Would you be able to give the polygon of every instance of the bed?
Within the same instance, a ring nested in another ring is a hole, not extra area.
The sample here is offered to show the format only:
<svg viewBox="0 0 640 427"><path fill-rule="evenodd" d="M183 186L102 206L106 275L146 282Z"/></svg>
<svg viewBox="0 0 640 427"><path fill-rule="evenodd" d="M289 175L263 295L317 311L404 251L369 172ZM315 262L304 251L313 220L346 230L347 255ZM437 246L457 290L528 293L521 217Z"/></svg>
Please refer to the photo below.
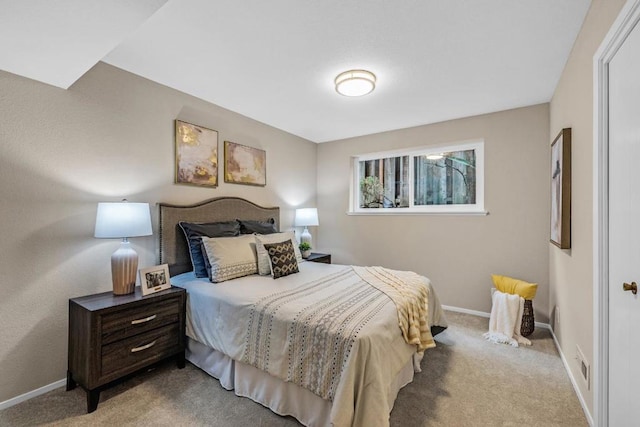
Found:
<svg viewBox="0 0 640 427"><path fill-rule="evenodd" d="M187 360L217 379L224 388L262 404L278 414L292 416L306 426L383 426L389 424L389 415L399 390L413 380L414 372L419 372L424 350L435 345L430 332L447 326L438 298L427 279L412 272L400 272L374 267L359 267L298 261L298 273L274 279L269 275L252 274L217 283L195 277L187 240L179 223L213 223L238 220L251 221L271 221L275 230L279 230L280 208L259 206L242 198L222 197L189 206L159 204L160 263L169 265L172 285L187 289ZM416 287L421 293L414 299L429 307L420 324L420 332L410 325L402 325L404 311L400 309L392 286L399 281L424 283Z"/></svg>

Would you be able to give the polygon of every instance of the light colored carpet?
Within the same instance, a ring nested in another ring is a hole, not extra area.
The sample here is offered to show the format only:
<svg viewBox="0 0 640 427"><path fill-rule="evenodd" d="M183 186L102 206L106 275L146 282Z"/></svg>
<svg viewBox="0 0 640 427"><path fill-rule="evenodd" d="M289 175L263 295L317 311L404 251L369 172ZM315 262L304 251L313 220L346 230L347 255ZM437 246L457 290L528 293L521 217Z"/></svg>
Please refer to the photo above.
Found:
<svg viewBox="0 0 640 427"><path fill-rule="evenodd" d="M534 346L514 348L503 344L493 344L483 339L482 335L488 328L488 319L459 313L447 312L451 327L436 337L437 347L428 351L422 364L423 372L416 375L413 382L400 391L391 415L391 426L403 427L438 426L588 426L587 422L555 347L549 331L537 329L531 337ZM0 426L60 425L81 426L117 425L122 426L235 426L240 427L299 426L294 418L277 416L262 406L223 389L217 381L188 363L186 369L178 370L173 363L166 363L153 370L132 378L102 393L97 411L87 415L85 394L81 387L69 392L61 388L0 412Z"/></svg>

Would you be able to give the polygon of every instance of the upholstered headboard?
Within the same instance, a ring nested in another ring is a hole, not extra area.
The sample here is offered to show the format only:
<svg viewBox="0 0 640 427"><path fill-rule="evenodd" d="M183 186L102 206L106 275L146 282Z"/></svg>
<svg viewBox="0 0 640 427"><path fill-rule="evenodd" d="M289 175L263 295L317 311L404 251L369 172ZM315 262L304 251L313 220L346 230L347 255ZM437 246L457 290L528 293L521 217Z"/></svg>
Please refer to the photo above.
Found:
<svg viewBox="0 0 640 427"><path fill-rule="evenodd" d="M280 215L279 207L263 207L244 199L236 197L220 197L211 199L195 204L182 206L163 203L159 203L159 256L160 264L168 264L171 276L192 270L186 239L178 223L182 221L191 222L211 222L226 221L238 219L245 220L263 220L274 217L276 229L280 229L279 223Z"/></svg>

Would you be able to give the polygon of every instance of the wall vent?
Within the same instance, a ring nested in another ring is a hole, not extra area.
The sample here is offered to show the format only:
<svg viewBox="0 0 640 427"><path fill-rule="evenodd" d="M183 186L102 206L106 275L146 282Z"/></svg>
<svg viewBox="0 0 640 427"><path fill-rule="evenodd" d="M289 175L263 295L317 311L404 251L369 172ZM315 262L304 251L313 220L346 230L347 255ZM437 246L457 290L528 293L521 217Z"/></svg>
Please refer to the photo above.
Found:
<svg viewBox="0 0 640 427"><path fill-rule="evenodd" d="M576 358L580 371L580 375L584 382L586 386L587 390L590 390L590 365L588 361L587 361L578 345L576 345Z"/></svg>

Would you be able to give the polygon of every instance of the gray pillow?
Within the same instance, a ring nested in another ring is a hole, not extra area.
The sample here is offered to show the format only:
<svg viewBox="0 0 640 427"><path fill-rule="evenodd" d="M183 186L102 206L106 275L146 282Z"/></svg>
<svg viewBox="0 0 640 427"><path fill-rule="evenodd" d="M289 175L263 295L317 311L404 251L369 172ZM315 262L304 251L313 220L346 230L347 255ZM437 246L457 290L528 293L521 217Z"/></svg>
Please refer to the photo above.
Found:
<svg viewBox="0 0 640 427"><path fill-rule="evenodd" d="M209 223L200 223L178 222L183 231L188 244L192 266L195 276L201 278L208 277L207 271L204 260L201 245L201 237L231 237L240 235L240 222L234 220L230 221Z"/></svg>
<svg viewBox="0 0 640 427"><path fill-rule="evenodd" d="M260 234L270 234L278 232L275 225L275 218L270 218L262 221L252 220L237 220L240 224L240 234L251 234L255 233Z"/></svg>

